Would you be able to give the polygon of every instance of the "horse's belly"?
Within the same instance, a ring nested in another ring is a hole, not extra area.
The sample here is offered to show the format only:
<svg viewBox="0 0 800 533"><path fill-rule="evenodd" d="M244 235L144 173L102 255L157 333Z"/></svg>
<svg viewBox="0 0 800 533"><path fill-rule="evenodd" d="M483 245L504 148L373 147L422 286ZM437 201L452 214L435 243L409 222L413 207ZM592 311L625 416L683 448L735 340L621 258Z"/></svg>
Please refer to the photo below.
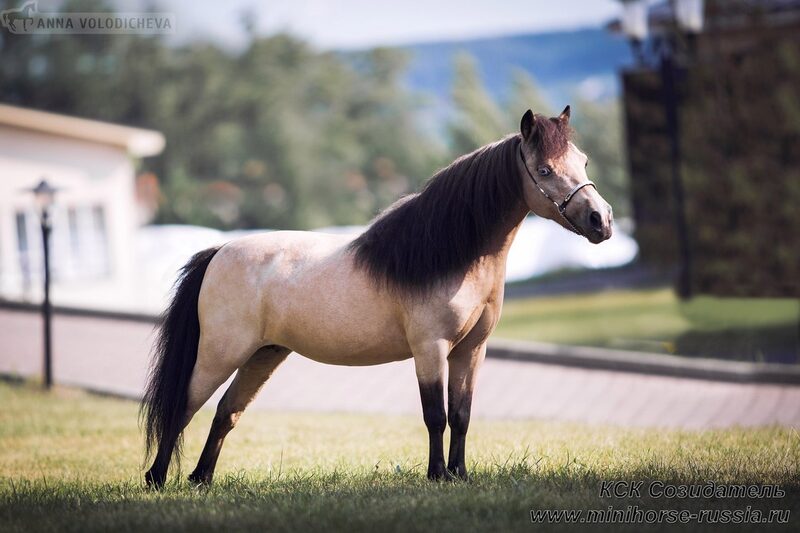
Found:
<svg viewBox="0 0 800 533"><path fill-rule="evenodd" d="M279 343L308 358L323 363L354 366L373 365L402 360L411 357L411 352L402 329L398 323L393 323L390 317L381 317L362 315L355 310L345 314L332 314L325 312L324 308L306 309L302 315L289 320L275 336Z"/></svg>
<svg viewBox="0 0 800 533"><path fill-rule="evenodd" d="M295 343L287 343L287 347L301 355L315 361L328 364L347 366L370 366L408 359L412 356L409 349L404 349L398 346L394 347L390 346L362 347L357 351L349 351L341 349L324 347L317 343L308 343L301 341Z"/></svg>

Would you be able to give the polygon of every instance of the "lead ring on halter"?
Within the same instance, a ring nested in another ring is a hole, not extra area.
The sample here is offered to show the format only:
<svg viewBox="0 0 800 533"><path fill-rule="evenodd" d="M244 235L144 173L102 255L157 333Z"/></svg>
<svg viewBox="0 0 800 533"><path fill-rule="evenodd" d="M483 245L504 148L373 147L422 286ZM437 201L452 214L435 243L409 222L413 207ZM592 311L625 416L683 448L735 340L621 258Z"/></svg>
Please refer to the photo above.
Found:
<svg viewBox="0 0 800 533"><path fill-rule="evenodd" d="M543 189L529 169L522 150L522 146L520 143L519 148L519 154L522 164L530 178L543 195L555 205L559 213L570 225L576 233L582 234L566 215L566 209L569 202L575 195L578 192L585 187L590 186L598 190L594 182L590 180L580 183L572 188L566 195L564 199L560 204L557 202Z"/></svg>

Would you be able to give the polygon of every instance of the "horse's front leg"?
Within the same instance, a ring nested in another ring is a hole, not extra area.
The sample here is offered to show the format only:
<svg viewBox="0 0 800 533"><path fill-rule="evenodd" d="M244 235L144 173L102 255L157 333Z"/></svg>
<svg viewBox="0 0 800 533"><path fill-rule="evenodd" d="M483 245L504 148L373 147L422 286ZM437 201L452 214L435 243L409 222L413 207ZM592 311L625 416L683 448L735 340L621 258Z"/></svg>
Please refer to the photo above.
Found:
<svg viewBox="0 0 800 533"><path fill-rule="evenodd" d="M463 342L455 347L449 357L448 402L448 420L450 427L450 444L447 469L452 474L462 479L467 479L467 470L465 464L465 446L466 436L470 420L472 396L477 376L477 372L485 357L486 351L486 343L484 341L476 345L468 342Z"/></svg>
<svg viewBox="0 0 800 533"><path fill-rule="evenodd" d="M434 480L443 479L448 476L445 466L443 443L443 433L447 424L444 397L444 379L446 362L450 347L450 343L444 340L424 343L413 350L416 370L419 386L424 420L429 434L429 457L427 477Z"/></svg>

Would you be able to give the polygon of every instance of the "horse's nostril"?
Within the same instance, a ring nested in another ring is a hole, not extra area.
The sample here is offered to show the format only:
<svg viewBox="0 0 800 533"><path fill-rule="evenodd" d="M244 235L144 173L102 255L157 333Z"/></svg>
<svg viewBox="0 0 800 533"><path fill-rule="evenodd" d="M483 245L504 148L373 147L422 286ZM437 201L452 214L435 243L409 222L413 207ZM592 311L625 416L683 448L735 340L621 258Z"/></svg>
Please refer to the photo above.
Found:
<svg viewBox="0 0 800 533"><path fill-rule="evenodd" d="M603 226L603 222L601 214L597 211L593 211L589 217L590 226L594 231L598 231L602 230Z"/></svg>

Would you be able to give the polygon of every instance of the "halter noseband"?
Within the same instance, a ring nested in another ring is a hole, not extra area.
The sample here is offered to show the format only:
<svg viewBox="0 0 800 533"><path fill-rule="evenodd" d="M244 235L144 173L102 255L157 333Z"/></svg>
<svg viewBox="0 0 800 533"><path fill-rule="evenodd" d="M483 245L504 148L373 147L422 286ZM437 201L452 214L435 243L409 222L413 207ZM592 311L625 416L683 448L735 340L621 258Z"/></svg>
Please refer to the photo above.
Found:
<svg viewBox="0 0 800 533"><path fill-rule="evenodd" d="M566 211L567 206L570 201L579 191L585 187L590 186L597 190L596 185L590 180L580 183L572 188L566 195L564 199L561 203L556 202L541 186L533 174L529 169L523 153L521 143L518 151L523 166L531 179L538 189L548 200L552 202L564 220L566 220L574 232L583 235L567 216Z"/></svg>

